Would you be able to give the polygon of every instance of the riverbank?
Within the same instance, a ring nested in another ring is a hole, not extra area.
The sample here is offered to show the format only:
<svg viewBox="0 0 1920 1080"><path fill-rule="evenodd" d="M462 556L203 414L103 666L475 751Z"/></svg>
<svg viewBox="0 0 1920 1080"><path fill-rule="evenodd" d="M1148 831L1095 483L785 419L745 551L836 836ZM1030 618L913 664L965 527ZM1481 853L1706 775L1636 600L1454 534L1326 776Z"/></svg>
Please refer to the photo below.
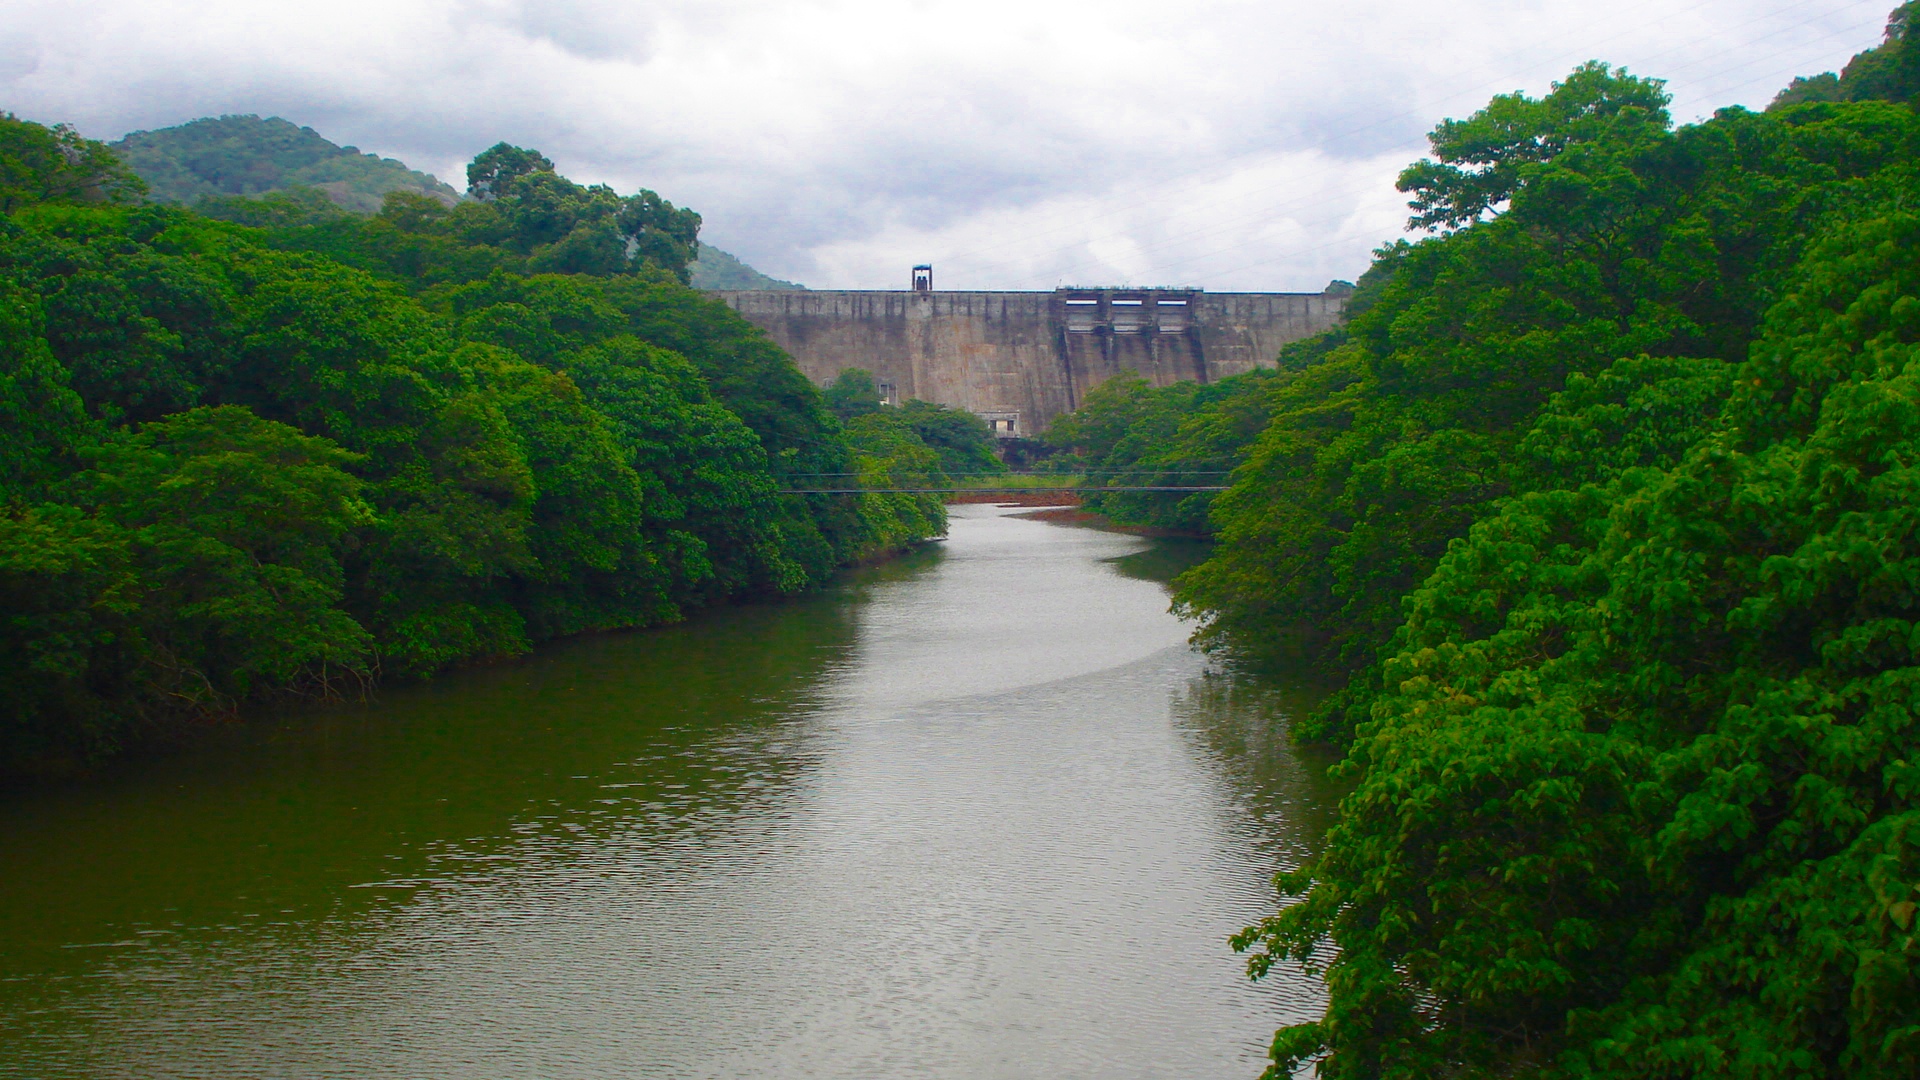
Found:
<svg viewBox="0 0 1920 1080"><path fill-rule="evenodd" d="M1014 516L1065 526L1094 528L1152 539L1197 540L1211 540L1210 535L1200 532L1118 524L1105 515L1084 509L1077 503L1070 506L1049 506Z"/></svg>
<svg viewBox="0 0 1920 1080"><path fill-rule="evenodd" d="M586 639L661 634L686 628L687 624L749 609L807 602L877 568L908 561L939 547L946 537L931 537L888 548L843 563L831 578L805 593L732 597L718 603L687 609L671 619L644 625L592 628L544 639L521 651L470 656L430 674L383 675L377 672L352 679L340 679L320 690L285 690L229 704L219 710L159 706L125 722L107 747L0 758L0 798L15 793L90 784L156 767L160 762L255 725L274 724L306 711L377 704L384 693L411 691L460 678L471 672L536 663L546 651Z"/></svg>
<svg viewBox="0 0 1920 1080"><path fill-rule="evenodd" d="M988 504L1003 507L1033 507L1029 512L1013 516L1065 526L1093 528L1152 539L1189 540L1212 540L1211 536L1204 532L1118 524L1106 515L1084 509L1084 501L1077 493L1037 491L1028 493L985 492L957 494L947 498L948 505Z"/></svg>
<svg viewBox="0 0 1920 1080"><path fill-rule="evenodd" d="M1068 507L1081 505L1082 499L1073 492L1036 490L1031 492L977 492L957 493L949 496L946 501L948 505L985 505L1033 507Z"/></svg>

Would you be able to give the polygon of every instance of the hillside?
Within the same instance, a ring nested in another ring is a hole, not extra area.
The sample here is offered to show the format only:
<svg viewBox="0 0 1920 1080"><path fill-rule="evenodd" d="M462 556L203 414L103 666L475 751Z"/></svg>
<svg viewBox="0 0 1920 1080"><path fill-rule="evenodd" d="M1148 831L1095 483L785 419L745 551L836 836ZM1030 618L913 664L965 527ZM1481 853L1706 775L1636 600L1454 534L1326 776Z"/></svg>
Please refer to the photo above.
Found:
<svg viewBox="0 0 1920 1080"><path fill-rule="evenodd" d="M427 173L410 169L405 163L333 143L313 130L275 116L232 115L200 119L165 129L133 132L109 147L147 183L153 200L193 206L206 198L261 195L298 187L318 189L343 209L375 214L390 191L419 192L453 205L462 198L454 187ZM719 290L804 289L802 285L769 277L726 252L703 243L691 268L695 288Z"/></svg>
<svg viewBox="0 0 1920 1080"><path fill-rule="evenodd" d="M339 206L358 212L376 212L387 192L399 190L428 194L450 205L461 197L453 187L426 173L409 169L404 163L334 144L313 130L277 117L261 118L252 114L200 119L161 130L132 132L110 148L148 184L153 200L191 205L210 196L255 195L297 186L309 186L325 191Z"/></svg>
<svg viewBox="0 0 1920 1080"><path fill-rule="evenodd" d="M691 267L693 288L706 290L805 290L806 286L765 275L727 252L701 242L698 247L698 257Z"/></svg>

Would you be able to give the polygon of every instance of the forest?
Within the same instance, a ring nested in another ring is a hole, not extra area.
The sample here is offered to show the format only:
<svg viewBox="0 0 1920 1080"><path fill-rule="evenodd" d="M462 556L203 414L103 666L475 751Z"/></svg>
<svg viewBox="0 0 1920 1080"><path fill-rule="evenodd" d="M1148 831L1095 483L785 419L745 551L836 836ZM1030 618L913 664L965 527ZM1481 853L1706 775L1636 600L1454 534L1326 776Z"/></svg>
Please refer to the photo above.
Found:
<svg viewBox="0 0 1920 1080"><path fill-rule="evenodd" d="M1300 965L1325 981L1325 1012L1276 1032L1268 1080L1310 1069L1335 1080L1537 1077L1911 1078L1920 1071L1920 118L1920 1L1893 11L1884 41L1838 72L1798 78L1763 111L1734 108L1676 125L1662 81L1593 61L1539 95L1506 94L1430 133L1431 156L1401 173L1412 238L1382 246L1350 294L1344 326L1288 347L1273 368L1208 385L1110 381L1047 432L1054 467L1127 487L1227 485L1224 491L1095 493L1087 502L1116 523L1212 536L1211 556L1176 580L1174 602L1224 663L1283 670L1328 692L1289 735L1329 750L1347 794L1316 855L1277 878L1278 910L1233 937L1255 979ZM290 699L347 697L583 633L663 625L717 604L794 595L944 531L944 507L927 494L790 494L826 479L916 489L997 467L973 418L923 403L883 409L871 376L851 369L823 393L756 329L690 287L701 219L655 194L576 184L537 151L500 143L474 159L460 200L356 153L352 206L311 182L345 159L293 131L272 170L158 191L113 146L0 115L0 775L81 770L175 730ZM205 128L207 168L227 177L230 125Z"/></svg>
<svg viewBox="0 0 1920 1080"><path fill-rule="evenodd" d="M152 201L191 205L202 199L261 194L297 187L319 189L344 208L365 213L378 212L388 191L403 190L431 196L451 205L461 198L451 186L396 161L333 144L313 130L274 116L231 115L203 118L168 129L131 132L107 148L142 180Z"/></svg>
<svg viewBox="0 0 1920 1080"><path fill-rule="evenodd" d="M945 508L931 495L782 495L822 474L858 476L875 488L938 487L943 456L892 410L841 420L784 354L729 309L687 287L701 219L645 190L629 196L572 182L536 151L499 144L472 162L464 201L404 187L386 192L377 214L354 213L312 188L205 196L192 209L151 200L144 180L109 147L73 132L0 115L0 542L0 776L80 769L172 730L276 699L361 695L380 680L424 678L453 665L515 656L554 637L668 623L708 605L809 591L847 565L884 556L945 532Z"/></svg>
<svg viewBox="0 0 1920 1080"><path fill-rule="evenodd" d="M1283 1028L1272 1045L1272 1080L1311 1062L1323 1077L1911 1077L1920 1074L1920 305L1920 3L1893 12L1884 42L1838 73L1797 80L1764 113L1731 107L1698 124L1674 126L1660 81L1591 62L1538 98L1512 93L1431 132L1432 156L1402 173L1417 238L1379 248L1338 330L1288 348L1276 369L1204 387L1117 379L1051 432L1079 465L1130 481L1230 472L1224 493L1096 495L1095 507L1122 523L1211 532L1218 547L1176 583L1178 607L1200 621L1199 639L1244 663L1282 665L1327 682L1331 696L1292 736L1332 747L1350 791L1320 853L1280 879L1281 909L1235 938L1255 977L1296 962L1323 976L1331 1000L1320 1019Z"/></svg>

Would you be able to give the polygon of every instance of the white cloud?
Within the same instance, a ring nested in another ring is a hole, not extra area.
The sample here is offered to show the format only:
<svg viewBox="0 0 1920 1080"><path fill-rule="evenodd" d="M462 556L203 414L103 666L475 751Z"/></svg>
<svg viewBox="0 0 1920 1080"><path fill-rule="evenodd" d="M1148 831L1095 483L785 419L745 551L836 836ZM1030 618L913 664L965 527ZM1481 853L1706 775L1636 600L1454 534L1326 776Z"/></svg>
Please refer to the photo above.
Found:
<svg viewBox="0 0 1920 1080"><path fill-rule="evenodd" d="M651 188L706 215L706 237L769 272L821 287L901 287L910 263L933 260L943 288L1047 287L1059 281L1199 284L1211 288L1311 288L1363 270L1368 249L1396 236L1405 211L1391 181L1440 118L1468 113L1501 90L1539 91L1580 61L1600 57L1670 81L1678 119L1697 119L1726 104L1761 106L1794 75L1832 69L1875 41L1893 0L1621 0L1489 0L1479 3L1103 0L814 0L810 2L634 0L341 0L323 5L252 0L103 0L57 7L38 0L0 0L0 107L106 138L220 112L274 113L460 183L464 161L498 139L539 147L576 179Z"/></svg>

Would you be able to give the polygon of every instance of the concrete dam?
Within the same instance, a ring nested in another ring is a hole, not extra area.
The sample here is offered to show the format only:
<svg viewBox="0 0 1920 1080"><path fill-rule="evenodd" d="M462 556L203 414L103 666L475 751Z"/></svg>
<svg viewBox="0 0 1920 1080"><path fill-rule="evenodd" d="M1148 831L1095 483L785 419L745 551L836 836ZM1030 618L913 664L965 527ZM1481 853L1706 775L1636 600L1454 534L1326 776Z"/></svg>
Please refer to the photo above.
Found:
<svg viewBox="0 0 1920 1080"><path fill-rule="evenodd" d="M1326 330L1338 323L1347 297L1328 293L1218 293L1195 289L1071 289L1001 292L933 291L930 270L920 267L909 291L719 291L710 293L769 334L816 384L824 385L848 367L870 370L890 403L914 398L967 409L984 417L999 437L1027 436L1041 431L1053 418L1078 406L1088 390L1120 372L1135 371L1158 387L1189 379L1205 383L1274 364L1282 345Z"/></svg>

